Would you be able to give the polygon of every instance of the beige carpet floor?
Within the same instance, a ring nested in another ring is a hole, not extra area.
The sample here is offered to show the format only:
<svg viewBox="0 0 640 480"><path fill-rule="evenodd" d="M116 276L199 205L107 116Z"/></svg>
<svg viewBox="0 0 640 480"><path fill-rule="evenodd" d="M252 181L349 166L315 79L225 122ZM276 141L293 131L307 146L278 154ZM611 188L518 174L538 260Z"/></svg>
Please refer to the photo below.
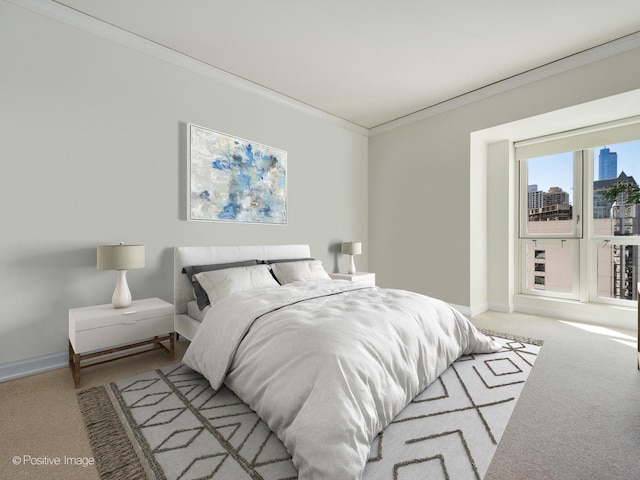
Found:
<svg viewBox="0 0 640 480"><path fill-rule="evenodd" d="M487 474L484 480L507 480L516 478L566 480L629 479L640 478L640 373L636 368L635 331L604 329L590 330L551 319L525 315L487 312L472 319L478 327L545 340L541 353L528 380ZM65 368L0 384L0 479L88 479L99 479L95 468L75 465L13 465L13 458L28 455L34 458L90 458L92 454L79 411L70 370ZM81 389L127 378L171 363L161 351L154 351L82 370ZM181 358L187 344L183 341L177 343L177 359Z"/></svg>
<svg viewBox="0 0 640 480"><path fill-rule="evenodd" d="M80 389L75 389L70 369L65 368L6 382L0 384L0 479L100 480L95 466L63 465L13 465L13 457L18 456L23 461L25 454L35 458L59 458L62 464L66 458L92 458L92 453L78 405L76 394L83 389L106 384L180 361L188 343L180 340L176 345L176 360L170 361L167 355L157 350L82 369Z"/></svg>

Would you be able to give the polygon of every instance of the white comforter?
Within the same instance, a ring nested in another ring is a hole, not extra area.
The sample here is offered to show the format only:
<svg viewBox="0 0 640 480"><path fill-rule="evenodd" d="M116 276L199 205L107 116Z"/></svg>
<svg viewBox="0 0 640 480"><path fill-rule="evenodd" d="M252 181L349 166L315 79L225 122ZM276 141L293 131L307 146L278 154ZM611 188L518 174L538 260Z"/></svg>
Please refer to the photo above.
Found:
<svg viewBox="0 0 640 480"><path fill-rule="evenodd" d="M501 347L477 331L465 317L444 302L411 292L360 286L343 281L316 281L292 284L232 296L213 304L184 356L184 363L203 374L216 390L224 383L254 410L278 436L291 454L300 479L345 480L361 479L373 438L417 395L461 355L496 351Z"/></svg>

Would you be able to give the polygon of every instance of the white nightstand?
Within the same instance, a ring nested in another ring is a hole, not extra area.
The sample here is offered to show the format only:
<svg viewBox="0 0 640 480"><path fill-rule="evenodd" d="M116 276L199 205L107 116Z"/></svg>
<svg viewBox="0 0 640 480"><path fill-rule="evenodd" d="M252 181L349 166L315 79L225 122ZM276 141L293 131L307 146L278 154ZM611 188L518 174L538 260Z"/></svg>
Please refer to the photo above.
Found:
<svg viewBox="0 0 640 480"><path fill-rule="evenodd" d="M133 301L129 307L116 309L111 304L72 309L69 310L69 364L73 375L76 389L80 383L80 368L160 348L169 354L170 359L174 359L174 305L157 298ZM135 351L127 355L113 356L81 366L81 361L139 347L153 344L153 348ZM169 348L160 342L169 340Z"/></svg>
<svg viewBox="0 0 640 480"><path fill-rule="evenodd" d="M375 273L363 272L357 272L353 274L343 273L337 273L329 274L330 277L335 280L346 280L354 282L360 282L366 285L375 286Z"/></svg>

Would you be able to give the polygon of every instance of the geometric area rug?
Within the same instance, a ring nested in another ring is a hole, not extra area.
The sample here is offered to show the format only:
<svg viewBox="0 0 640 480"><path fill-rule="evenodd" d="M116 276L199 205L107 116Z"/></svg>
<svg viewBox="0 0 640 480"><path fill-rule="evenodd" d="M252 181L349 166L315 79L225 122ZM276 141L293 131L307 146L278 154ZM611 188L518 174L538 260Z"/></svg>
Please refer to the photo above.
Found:
<svg viewBox="0 0 640 480"><path fill-rule="evenodd" d="M78 392L78 400L89 436L97 468L102 480L139 479L167 480L180 479L242 480L246 479L287 480L297 479L297 473L284 446L261 419L226 386L215 392L203 376L179 363L104 386ZM485 474L541 347L541 341L484 331L504 346L498 353L462 356L409 404L372 442L369 459L363 480L415 480L420 479L481 480Z"/></svg>

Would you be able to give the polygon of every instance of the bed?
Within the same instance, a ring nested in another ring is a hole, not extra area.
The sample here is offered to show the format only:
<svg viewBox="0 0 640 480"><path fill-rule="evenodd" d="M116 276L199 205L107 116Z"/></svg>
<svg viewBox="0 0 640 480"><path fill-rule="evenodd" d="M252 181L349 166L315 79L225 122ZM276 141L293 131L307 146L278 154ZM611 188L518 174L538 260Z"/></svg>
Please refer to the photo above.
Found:
<svg viewBox="0 0 640 480"><path fill-rule="evenodd" d="M362 476L373 439L406 405L461 355L496 352L502 347L476 330L464 316L443 302L411 292L359 285L352 282L332 280L311 256L309 245L281 245L277 246L181 247L175 248L174 295L176 333L191 340L182 362L206 377L214 389L226 385L258 414L285 445L302 480L319 479L359 480ZM194 289L198 282L210 297L210 303L199 314L194 308Z"/></svg>

